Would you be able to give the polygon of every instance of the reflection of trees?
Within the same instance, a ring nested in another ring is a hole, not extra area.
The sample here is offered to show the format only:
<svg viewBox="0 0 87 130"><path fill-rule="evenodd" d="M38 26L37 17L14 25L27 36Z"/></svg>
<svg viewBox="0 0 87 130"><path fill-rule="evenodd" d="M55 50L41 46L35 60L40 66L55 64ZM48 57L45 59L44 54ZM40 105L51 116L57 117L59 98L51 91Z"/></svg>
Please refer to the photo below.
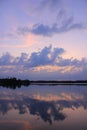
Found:
<svg viewBox="0 0 87 130"><path fill-rule="evenodd" d="M22 100L18 99L20 100L16 99L18 100L12 100L8 99L10 100L3 99L3 101L1 98L0 103L0 113L5 114L7 114L8 111L12 109L16 109L19 110L19 114L24 114L28 112L30 112L31 115L36 115L40 117L43 121L48 122L51 124L52 124L52 121L59 121L59 120L61 121L65 119L66 117L62 112L63 109L66 108L72 108L73 110L73 107L78 108L81 106L83 106L86 110L87 108L87 102L79 101L70 101L62 100L54 102L55 101L42 101L34 99L28 97L24 97L24 99L22 96Z"/></svg>

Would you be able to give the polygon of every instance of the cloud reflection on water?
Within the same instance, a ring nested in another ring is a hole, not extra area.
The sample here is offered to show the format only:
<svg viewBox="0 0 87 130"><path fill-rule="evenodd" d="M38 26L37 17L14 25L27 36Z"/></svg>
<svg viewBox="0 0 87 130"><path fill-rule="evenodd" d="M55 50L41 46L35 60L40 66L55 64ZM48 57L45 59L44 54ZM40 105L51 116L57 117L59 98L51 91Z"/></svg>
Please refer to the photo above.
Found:
<svg viewBox="0 0 87 130"><path fill-rule="evenodd" d="M34 124L34 128L36 124L37 126L36 120L38 120L39 125L42 126L42 121L46 125L44 127L48 127L46 126L48 124L52 124L52 128L59 128L53 124L57 123L57 125L63 122L64 123L67 121L70 115L71 112L71 114L74 112L80 111L80 108L83 108L80 114L84 112L83 111L87 110L87 102L86 89L84 85L83 89L79 85L77 90L74 85L72 88L64 86L64 88L58 86L39 86L35 87L35 85L33 88L29 86L27 89L26 87L15 90L8 89L2 88L0 92L0 116L1 114L0 121L0 129L8 124L8 126L9 130L11 127L9 128L9 125L11 126L12 125L15 129L17 129L16 127L26 126L26 121L29 120L28 124L29 123L27 128L23 127L23 130L29 130L29 129L33 130L34 129L29 127L32 126L30 120L33 120ZM9 116L11 116L12 120L10 118L10 123L6 120L7 116L9 120ZM17 120L18 120L19 124L16 123ZM36 127L35 130L40 129ZM22 130L20 127L19 130ZM3 129L5 130L7 130L8 129ZM16 120L15 122L15 119L18 119ZM14 123L15 125L15 127L14 127ZM14 114L14 119L13 117ZM4 123L1 122L3 121ZM50 89L48 88L50 87ZM21 126L20 125L21 123Z"/></svg>

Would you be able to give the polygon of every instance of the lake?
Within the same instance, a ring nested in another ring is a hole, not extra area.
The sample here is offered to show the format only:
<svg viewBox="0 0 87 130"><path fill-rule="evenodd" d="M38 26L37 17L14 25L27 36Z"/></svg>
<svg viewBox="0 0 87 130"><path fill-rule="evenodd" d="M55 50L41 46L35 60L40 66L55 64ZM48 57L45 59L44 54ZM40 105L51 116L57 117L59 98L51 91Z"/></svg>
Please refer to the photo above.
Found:
<svg viewBox="0 0 87 130"><path fill-rule="evenodd" d="M83 85L84 86L80 85L31 85L27 86L22 86L19 88L14 89L2 87L0 87L0 130L87 130L87 86Z"/></svg>

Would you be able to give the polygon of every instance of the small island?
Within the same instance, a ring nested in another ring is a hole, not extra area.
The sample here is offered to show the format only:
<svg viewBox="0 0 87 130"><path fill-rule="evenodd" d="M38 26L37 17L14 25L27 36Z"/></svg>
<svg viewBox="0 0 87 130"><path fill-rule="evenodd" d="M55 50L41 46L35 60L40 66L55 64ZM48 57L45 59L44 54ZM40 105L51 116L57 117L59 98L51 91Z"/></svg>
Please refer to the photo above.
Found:
<svg viewBox="0 0 87 130"><path fill-rule="evenodd" d="M28 80L24 80L13 78L3 78L5 79L0 79L0 86L6 87L9 88L14 88L15 89L17 87L21 87L22 85L27 86L31 85L30 84L30 81Z"/></svg>

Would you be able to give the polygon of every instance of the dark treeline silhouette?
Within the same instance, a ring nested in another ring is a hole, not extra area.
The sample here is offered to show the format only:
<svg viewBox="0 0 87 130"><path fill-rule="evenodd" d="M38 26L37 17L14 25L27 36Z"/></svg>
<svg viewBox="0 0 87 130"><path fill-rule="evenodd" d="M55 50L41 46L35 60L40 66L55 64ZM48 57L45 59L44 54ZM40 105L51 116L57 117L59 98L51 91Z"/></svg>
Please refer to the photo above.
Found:
<svg viewBox="0 0 87 130"><path fill-rule="evenodd" d="M41 80L35 81L26 80L16 79L15 77L13 78L8 78L0 79L0 86L6 87L9 88L7 87L15 89L17 87L21 87L21 85L28 86L31 84L35 85L33 84L42 85L46 85L44 84L53 85L76 85L74 84L79 85L87 85L87 80L73 80L75 81L69 80L65 81L63 80L59 81L53 80L47 80L49 81L45 80Z"/></svg>
<svg viewBox="0 0 87 130"><path fill-rule="evenodd" d="M27 86L31 83L30 82L29 80L24 80L13 78L3 78L5 79L0 79L0 86L7 87L15 89L17 87L21 87L21 85Z"/></svg>
<svg viewBox="0 0 87 130"><path fill-rule="evenodd" d="M57 84L61 85L59 84L66 85L66 84L69 85L67 84L71 85L75 84L80 85L78 84L83 84L87 85L87 80L59 80L61 81L53 80L47 80L49 81L45 80L39 80L37 81L30 81L31 84L55 84L59 85Z"/></svg>

